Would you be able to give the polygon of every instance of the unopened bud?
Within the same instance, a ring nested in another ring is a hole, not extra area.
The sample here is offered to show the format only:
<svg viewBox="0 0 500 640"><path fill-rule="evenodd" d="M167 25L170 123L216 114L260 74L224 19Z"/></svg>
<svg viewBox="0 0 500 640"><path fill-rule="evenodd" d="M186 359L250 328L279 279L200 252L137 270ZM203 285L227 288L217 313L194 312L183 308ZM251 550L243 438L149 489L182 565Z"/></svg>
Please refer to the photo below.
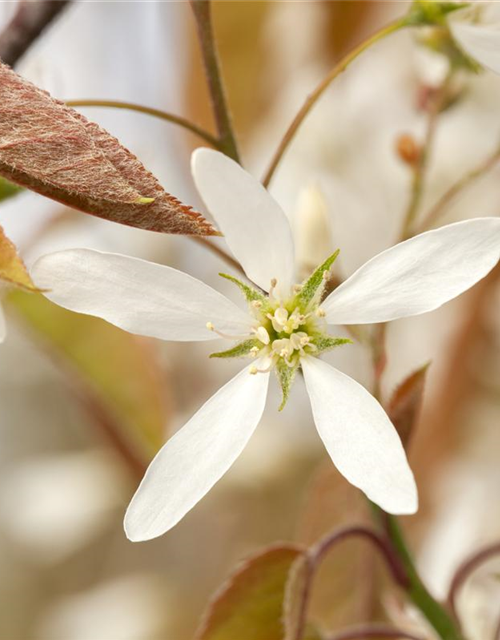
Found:
<svg viewBox="0 0 500 640"><path fill-rule="evenodd" d="M421 149L413 136L405 133L398 136L396 140L396 152L399 158L406 164L411 166L415 166L419 160L421 153Z"/></svg>

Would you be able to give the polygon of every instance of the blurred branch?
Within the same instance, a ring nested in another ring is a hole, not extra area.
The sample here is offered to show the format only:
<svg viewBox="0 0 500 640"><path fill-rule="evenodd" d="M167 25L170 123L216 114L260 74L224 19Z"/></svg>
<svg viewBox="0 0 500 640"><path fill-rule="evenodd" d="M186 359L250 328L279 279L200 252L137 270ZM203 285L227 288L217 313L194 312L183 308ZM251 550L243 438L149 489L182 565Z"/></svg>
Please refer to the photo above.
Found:
<svg viewBox="0 0 500 640"><path fill-rule="evenodd" d="M326 640L366 640L374 638L382 639L393 638L403 640L424 640L424 639L409 632L386 625L380 625L374 624L350 628L337 632L332 635L326 637Z"/></svg>
<svg viewBox="0 0 500 640"><path fill-rule="evenodd" d="M406 26L406 22L404 18L392 22L382 28L359 45L349 53L338 63L333 68L328 74L317 86L308 97L297 114L285 133L274 155L263 179L263 184L267 187L271 181L275 171L283 156L299 128L318 100L334 80L362 53L371 46L380 40Z"/></svg>
<svg viewBox="0 0 500 640"><path fill-rule="evenodd" d="M432 152L439 115L445 105L452 76L450 71L431 99L428 109L428 113L427 124L424 141L421 147L417 162L413 168L413 173L410 197L405 214L404 213L401 235L401 239L404 240L415 234L410 231L420 206L424 190L429 158Z"/></svg>
<svg viewBox="0 0 500 640"><path fill-rule="evenodd" d="M464 175L447 190L427 214L415 233L420 233L428 229L433 226L449 204L454 200L456 196L492 169L500 160L500 148L497 148L494 153L481 162L479 165Z"/></svg>
<svg viewBox="0 0 500 640"><path fill-rule="evenodd" d="M157 109L132 103L119 101L99 100L71 100L64 103L70 107L100 107L121 109L134 111L161 119L170 122L190 131L207 142L214 147L220 149L221 145L217 138L210 133L183 117L179 116Z"/></svg>
<svg viewBox="0 0 500 640"><path fill-rule="evenodd" d="M482 549L472 555L463 562L458 568L451 581L447 599L448 606L458 620L458 616L456 602L459 591L474 571L487 561L492 558L500 555L500 541Z"/></svg>
<svg viewBox="0 0 500 640"><path fill-rule="evenodd" d="M209 88L214 116L219 137L219 148L230 157L239 162L239 156L236 142L232 127L230 114L222 80L217 51L214 38L214 33L212 21L212 9L210 0L190 0L191 7L195 18L207 81Z"/></svg>
<svg viewBox="0 0 500 640"><path fill-rule="evenodd" d="M71 0L19 0L15 15L0 35L0 60L13 67L47 27L69 4Z"/></svg>

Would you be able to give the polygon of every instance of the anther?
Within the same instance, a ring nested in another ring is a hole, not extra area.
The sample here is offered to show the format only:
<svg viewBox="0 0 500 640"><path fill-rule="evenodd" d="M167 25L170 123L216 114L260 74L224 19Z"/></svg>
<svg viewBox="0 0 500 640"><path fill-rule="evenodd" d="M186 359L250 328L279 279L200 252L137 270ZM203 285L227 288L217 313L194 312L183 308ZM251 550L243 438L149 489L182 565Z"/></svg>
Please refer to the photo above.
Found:
<svg viewBox="0 0 500 640"><path fill-rule="evenodd" d="M270 282L269 298L272 298L274 293L274 289L276 288L277 284L277 280L276 278L272 278Z"/></svg>
<svg viewBox="0 0 500 640"><path fill-rule="evenodd" d="M246 339L251 336L248 335L250 334L240 335L234 335L226 334L216 329L212 322L207 322L206 324L206 328L210 331L211 331L223 338L233 340L241 340Z"/></svg>
<svg viewBox="0 0 500 640"><path fill-rule="evenodd" d="M249 373L252 375L256 375L258 372L258 368L254 365L252 365L249 370Z"/></svg>
<svg viewBox="0 0 500 640"><path fill-rule="evenodd" d="M326 312L322 308L318 307L315 312L315 315L320 318L324 318L326 316Z"/></svg>
<svg viewBox="0 0 500 640"><path fill-rule="evenodd" d="M251 306L257 309L260 309L262 306L262 302L258 300L254 300L251 302Z"/></svg>

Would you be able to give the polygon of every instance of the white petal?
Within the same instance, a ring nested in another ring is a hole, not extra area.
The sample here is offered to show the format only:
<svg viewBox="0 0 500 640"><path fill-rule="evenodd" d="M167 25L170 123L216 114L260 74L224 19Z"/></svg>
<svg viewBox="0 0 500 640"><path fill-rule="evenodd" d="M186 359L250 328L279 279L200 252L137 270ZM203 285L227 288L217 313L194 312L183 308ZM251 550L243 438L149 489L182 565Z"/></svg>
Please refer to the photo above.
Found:
<svg viewBox="0 0 500 640"><path fill-rule="evenodd" d="M169 440L154 458L129 506L125 518L125 528L128 538L133 541L148 540L163 534L180 521L184 516L212 487L227 471L243 450L257 426L264 409L269 379L269 374L250 375L248 366L221 389L190 419L188 423Z"/></svg>
<svg viewBox="0 0 500 640"><path fill-rule="evenodd" d="M4 313L2 307L0 303L0 343L4 342L6 335L6 323Z"/></svg>
<svg viewBox="0 0 500 640"><path fill-rule="evenodd" d="M200 147L192 154L192 171L196 186L204 202L224 235L228 245L236 258L241 264L249 279L265 290L269 291L271 279L275 278L278 282L277 293L285 298L288 294L294 277L294 252L292 234L288 220L280 207L261 184L235 162L220 152Z"/></svg>
<svg viewBox="0 0 500 640"><path fill-rule="evenodd" d="M327 298L322 305L326 313L326 321L332 324L359 324L383 322L424 313L435 309L464 292L489 273L500 259L500 218L479 218L453 224L421 234L397 245L377 255L362 266Z"/></svg>
<svg viewBox="0 0 500 640"><path fill-rule="evenodd" d="M453 36L466 53L478 62L484 66L499 74L500 74L500 23L492 24L471 23L464 21L452 18L449 22Z"/></svg>
<svg viewBox="0 0 500 640"><path fill-rule="evenodd" d="M310 357L301 360L306 386L311 402L315 424L328 452L337 468L352 484L360 489L374 502L387 512L397 514L409 514L417 512L418 504L416 485L398 434L380 404L363 386L319 359Z"/></svg>
<svg viewBox="0 0 500 640"><path fill-rule="evenodd" d="M166 340L188 341L213 339L217 336L206 328L206 322L212 322L218 330L234 334L249 334L252 318L222 295L198 280L173 268L122 255L83 249L73 249L50 254L38 259L32 270L32 276L38 287L49 290L44 294L60 306L82 313L100 317L117 326L130 332Z"/></svg>

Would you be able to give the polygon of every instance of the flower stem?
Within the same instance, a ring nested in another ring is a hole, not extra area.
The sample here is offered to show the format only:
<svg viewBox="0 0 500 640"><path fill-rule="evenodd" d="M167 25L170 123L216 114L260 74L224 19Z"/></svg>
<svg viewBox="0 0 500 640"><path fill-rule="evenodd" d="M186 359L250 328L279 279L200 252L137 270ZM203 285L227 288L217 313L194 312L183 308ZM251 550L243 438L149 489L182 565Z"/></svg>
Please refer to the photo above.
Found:
<svg viewBox="0 0 500 640"><path fill-rule="evenodd" d="M407 592L413 603L427 619L442 640L464 640L461 633L453 619L447 611L438 601L434 599L425 586L419 576L399 525L396 518L383 512L375 506L376 511L380 516L387 535L405 569L410 584Z"/></svg>
<svg viewBox="0 0 500 640"><path fill-rule="evenodd" d="M473 183L491 170L500 160L500 146L495 151L477 166L457 180L441 197L426 215L424 219L415 232L415 234L420 233L427 230L433 226L442 214L446 208L459 194Z"/></svg>
<svg viewBox="0 0 500 640"><path fill-rule="evenodd" d="M72 100L65 103L68 107L103 107L129 110L138 112L165 120L182 127L190 131L216 148L220 148L219 140L213 135L185 118L157 109L133 103L119 101L101 100Z"/></svg>
<svg viewBox="0 0 500 640"><path fill-rule="evenodd" d="M418 160L415 165L413 172L411 191L409 201L403 219L401 234L401 239L404 240L412 237L412 226L419 211L424 191L429 158L433 148L436 130L439 116L445 104L452 76L452 72L450 72L436 91L429 107L426 131L424 141L421 148Z"/></svg>
<svg viewBox="0 0 500 640"><path fill-rule="evenodd" d="M268 186L278 165L300 126L318 100L333 81L362 53L371 46L380 40L406 26L407 26L406 18L402 18L392 22L382 28L367 39L350 52L340 61L333 68L308 97L297 114L284 135L274 155L263 179L264 186Z"/></svg>
<svg viewBox="0 0 500 640"><path fill-rule="evenodd" d="M386 640L390 638L394 638L398 640L423 640L421 637L407 631L383 624L368 624L353 628L344 629L333 634L334 635L327 636L326 640L366 640L374 638L382 640Z"/></svg>
<svg viewBox="0 0 500 640"><path fill-rule="evenodd" d="M232 127L230 114L222 80L217 52L215 44L212 20L212 9L210 0L190 0L191 5L196 22L206 76L210 93L213 111L219 138L219 148L228 156L239 162L239 155L235 138Z"/></svg>

